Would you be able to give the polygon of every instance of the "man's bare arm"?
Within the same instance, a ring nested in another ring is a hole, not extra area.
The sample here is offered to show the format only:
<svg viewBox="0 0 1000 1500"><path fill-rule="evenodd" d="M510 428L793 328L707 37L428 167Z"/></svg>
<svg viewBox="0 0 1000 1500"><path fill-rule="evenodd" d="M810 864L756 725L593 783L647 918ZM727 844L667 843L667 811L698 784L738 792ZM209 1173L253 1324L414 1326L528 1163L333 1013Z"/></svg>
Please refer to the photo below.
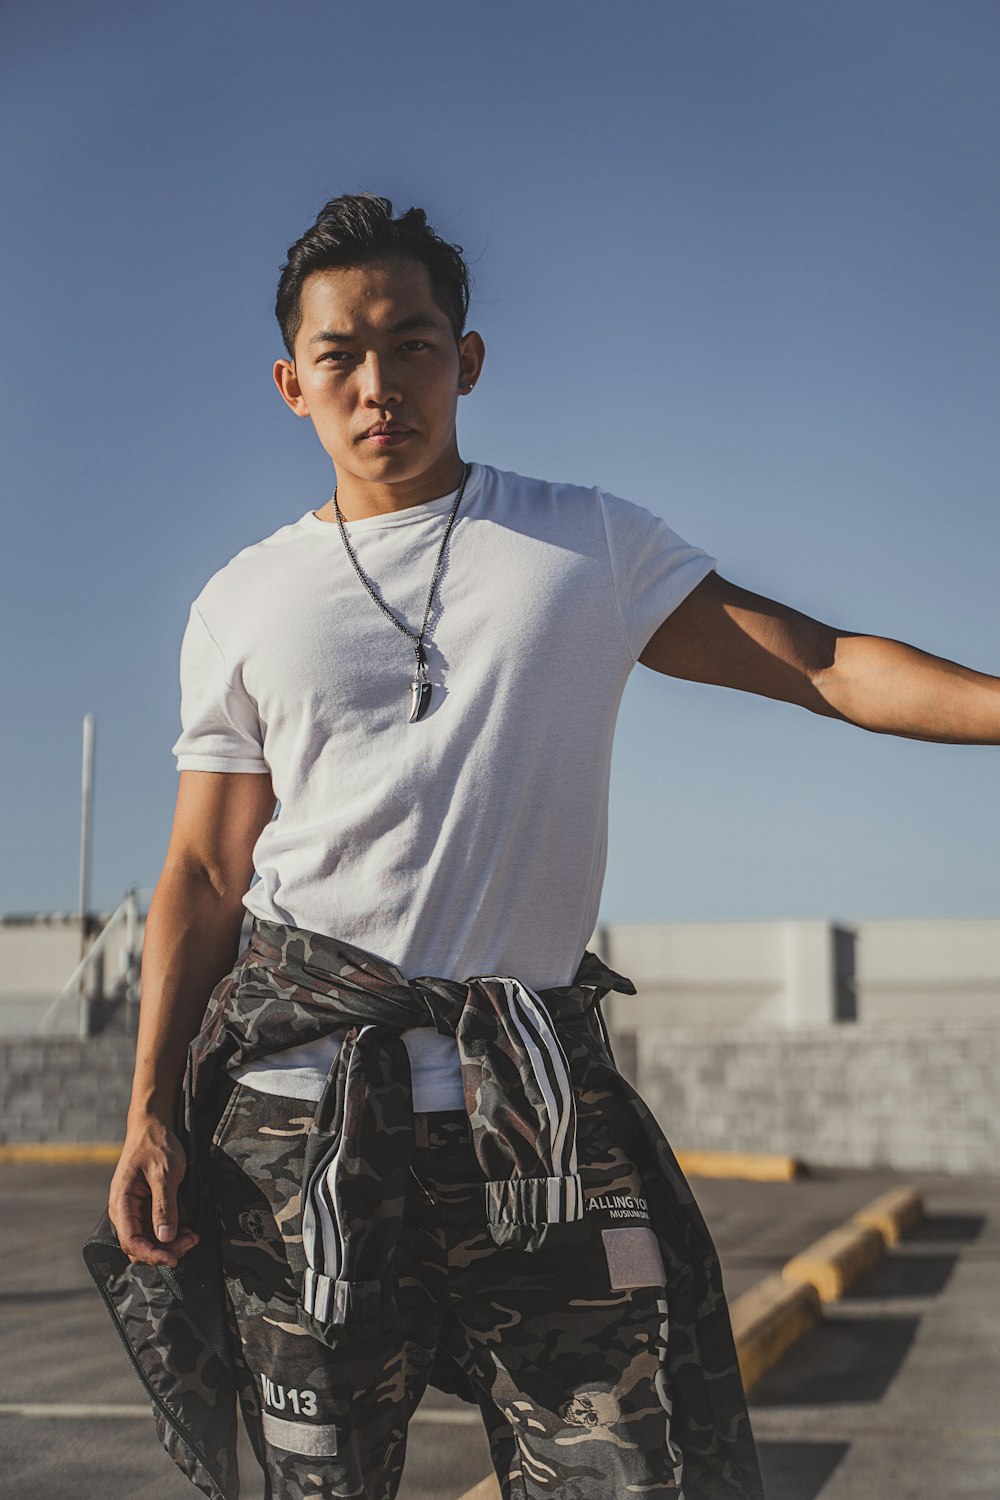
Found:
<svg viewBox="0 0 1000 1500"><path fill-rule="evenodd" d="M245 909L241 901L253 875L252 852L257 837L273 813L276 801L268 775L182 771L172 832L162 872L150 904L143 944L140 1008L135 1070L124 1148L109 1191L109 1212L123 1248L132 1260L172 1265L197 1242L194 1233L177 1225L176 1193L185 1168L184 1153L172 1129L189 1045L198 1028L211 993L235 962Z"/></svg>
<svg viewBox="0 0 1000 1500"><path fill-rule="evenodd" d="M663 674L731 687L789 702L878 733L950 743L1000 744L1000 677L982 673L893 639L852 632L829 626L790 607L737 586L712 571L657 629L639 657L641 663Z"/></svg>

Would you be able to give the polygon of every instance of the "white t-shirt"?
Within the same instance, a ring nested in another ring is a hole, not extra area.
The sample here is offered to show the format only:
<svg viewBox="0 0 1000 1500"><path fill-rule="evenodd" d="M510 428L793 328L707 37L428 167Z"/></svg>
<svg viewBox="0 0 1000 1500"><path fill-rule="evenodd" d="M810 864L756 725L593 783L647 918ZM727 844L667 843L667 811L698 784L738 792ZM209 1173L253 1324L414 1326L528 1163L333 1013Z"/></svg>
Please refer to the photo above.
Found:
<svg viewBox="0 0 1000 1500"><path fill-rule="evenodd" d="M424 640L433 696L425 718L408 723L414 647L382 614L357 578L336 525L309 512L242 550L209 578L191 607L180 656L182 733L172 748L179 769L270 773L279 808L254 845L255 879L242 901L263 918L339 937L395 962L406 978L510 973L535 989L569 984L595 929L606 861L608 789L613 737L622 691L639 655L658 626L717 563L647 509L596 488L545 482L475 462L450 536ZM397 620L418 632L436 557L456 492L403 511L345 523L359 564ZM463 1101L456 1042L429 1027L404 1031L417 1110L460 1109ZM257 1089L317 1100L340 1042L331 1037L274 1054L234 1074Z"/></svg>

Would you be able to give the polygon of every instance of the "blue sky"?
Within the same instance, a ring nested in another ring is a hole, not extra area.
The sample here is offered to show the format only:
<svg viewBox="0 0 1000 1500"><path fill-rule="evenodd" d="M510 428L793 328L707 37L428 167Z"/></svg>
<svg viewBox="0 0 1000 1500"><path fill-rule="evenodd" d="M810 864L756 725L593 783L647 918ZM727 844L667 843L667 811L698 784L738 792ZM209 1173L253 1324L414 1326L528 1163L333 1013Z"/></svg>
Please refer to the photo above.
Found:
<svg viewBox="0 0 1000 1500"><path fill-rule="evenodd" d="M550 0L357 6L314 0L148 6L7 0L0 25L6 357L3 362L5 731L0 742L3 833L0 910L73 909L78 891L81 719L97 716L92 906L112 908L129 882L153 886L163 862L176 793L177 657L190 599L236 550L329 498L333 474L311 428L282 406L270 370L281 351L272 298L284 253L330 195L366 188L426 209L441 234L464 245L476 277L471 321L488 343L484 379L460 409L462 454L532 475L599 485L659 511L681 535L716 555L723 576L849 630L892 636L986 672L1000 674L998 179L1000 8L991 0L663 0L615 5ZM625 692L614 759L604 920L997 916L1000 749L888 738L743 693L667 679L637 667Z"/></svg>

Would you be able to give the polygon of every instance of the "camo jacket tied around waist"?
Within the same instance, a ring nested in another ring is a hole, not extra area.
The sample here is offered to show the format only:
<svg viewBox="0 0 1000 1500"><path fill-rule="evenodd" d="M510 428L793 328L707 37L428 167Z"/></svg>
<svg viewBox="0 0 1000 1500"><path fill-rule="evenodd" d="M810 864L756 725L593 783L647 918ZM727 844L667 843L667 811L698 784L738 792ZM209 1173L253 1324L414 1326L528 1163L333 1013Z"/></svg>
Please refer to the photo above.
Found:
<svg viewBox="0 0 1000 1500"><path fill-rule="evenodd" d="M249 944L211 996L199 1033L190 1045L176 1128L188 1158L179 1197L180 1221L197 1229L200 1243L172 1269L129 1264L106 1214L85 1247L84 1257L150 1396L161 1440L180 1468L211 1500L236 1500L235 1376L227 1342L225 1298L209 1172L210 1141L235 1085L232 1068L336 1032L342 1040L310 1127L303 1166L302 1217L306 1266L295 1315L311 1334L348 1359L352 1330L394 1327L397 1314L393 1251L401 1231L415 1137L409 1059L400 1032L427 1024L456 1038L475 1155L482 1171L488 1228L495 1243L531 1252L545 1246L579 1244L589 1232L577 1159L575 1096L582 1090L608 1090L627 1105L636 1130L627 1146L640 1169L667 1275L671 1313L668 1361L677 1436L686 1460L685 1500L764 1500L716 1250L690 1189L653 1115L616 1068L599 1003L611 990L634 995L636 987L587 950L571 985L534 991L512 975L476 976L462 982L427 976L409 980L385 958L332 937L255 917ZM475 1398L461 1369L442 1352L435 1363L430 1383L471 1402Z"/></svg>

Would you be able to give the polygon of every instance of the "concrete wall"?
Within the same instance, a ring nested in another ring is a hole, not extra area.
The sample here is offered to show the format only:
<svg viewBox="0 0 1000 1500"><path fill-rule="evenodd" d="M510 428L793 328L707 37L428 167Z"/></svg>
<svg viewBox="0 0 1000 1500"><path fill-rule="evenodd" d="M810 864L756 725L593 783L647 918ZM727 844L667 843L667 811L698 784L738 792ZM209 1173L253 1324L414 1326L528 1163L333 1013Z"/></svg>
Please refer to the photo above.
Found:
<svg viewBox="0 0 1000 1500"><path fill-rule="evenodd" d="M70 913L12 914L0 915L0 1038L23 1036L77 1036L80 1024L80 996L90 1003L91 1019L99 1025L101 1015L123 991L127 965L127 923L120 918L109 934L100 952L84 972L82 984L65 997L51 1018L44 1019L86 950L90 949L112 916L109 911L88 914L86 940L82 939L79 915ZM136 925L136 940L141 951L146 915L140 912ZM248 935L251 919L248 912L244 925L244 937Z"/></svg>
<svg viewBox="0 0 1000 1500"><path fill-rule="evenodd" d="M3 915L0 919L0 982L3 998L16 995L50 1002L81 958L83 950L79 917L65 913L31 913L22 915ZM110 914L100 914L94 921L100 923Z"/></svg>
<svg viewBox="0 0 1000 1500"><path fill-rule="evenodd" d="M79 915L68 913L31 913L0 916L0 1037L38 1033L46 1013L111 913L90 914L87 937L83 937ZM109 935L109 953L95 960L85 973L78 993L87 998L97 997L113 988L124 960L120 957L125 934L123 927ZM77 1034L78 1025L78 1001L76 995L68 997L45 1025L50 1035Z"/></svg>
<svg viewBox="0 0 1000 1500"><path fill-rule="evenodd" d="M134 1066L134 1040L107 1034L82 1042L75 1038L0 1040L0 1142L110 1142L123 1140Z"/></svg>
<svg viewBox="0 0 1000 1500"><path fill-rule="evenodd" d="M1000 1173L1000 1023L967 1021L947 1024L865 1025L778 1030L692 1030L649 1028L615 1048L618 1065L653 1109L673 1147L792 1153L815 1165L871 1167L884 1166L905 1170Z"/></svg>
<svg viewBox="0 0 1000 1500"><path fill-rule="evenodd" d="M1000 920L905 920L862 923L858 928L856 984L860 1019L875 1021L923 1021L961 1017L968 1020L1000 1018Z"/></svg>
<svg viewBox="0 0 1000 1500"><path fill-rule="evenodd" d="M604 1006L619 1066L650 1103L674 1146L792 1152L817 1165L885 1166L916 1170L1000 1172L1000 921L922 921L861 923L853 930L821 921L613 925L594 934L590 945L639 986L636 997L611 995ZM7 1141L121 1139L128 1105L134 1042L108 1032L81 1044L72 1037L0 1041L0 1132ZM41 1013L77 962L80 929L72 916L43 919L0 919L0 978L9 1000ZM124 927L105 965L106 990L121 978Z"/></svg>
<svg viewBox="0 0 1000 1500"><path fill-rule="evenodd" d="M916 920L863 922L851 927L822 920L617 924L598 929L589 944L638 985L640 995L609 1000L621 1028L639 1030L648 1025L797 1027L857 1019L861 1021L1000 1018L1000 920ZM25 1025L5 1026L4 1017L22 1013L27 1023L43 1013L72 971L81 953L78 918L62 914L0 916L0 1035L20 1034ZM114 995L121 986L125 967L125 925L113 930L101 967L86 983L89 995ZM91 917L95 934L111 914ZM248 913L242 938L245 942L251 920ZM141 943L144 917L137 926Z"/></svg>
<svg viewBox="0 0 1000 1500"><path fill-rule="evenodd" d="M1000 920L911 920L859 923L853 930L823 923L616 924L601 935L603 956L638 985L638 996L609 996L604 1006L619 1066L650 1104L674 1147L788 1152L816 1165L886 1166L903 1170L1000 1172Z"/></svg>
<svg viewBox="0 0 1000 1500"><path fill-rule="evenodd" d="M603 958L638 985L637 997L615 996L608 1004L620 1029L642 1031L648 1026L793 1028L846 1021L1000 1020L1000 920L913 920L860 922L852 927L823 921L613 924L594 934Z"/></svg>
<svg viewBox="0 0 1000 1500"><path fill-rule="evenodd" d="M791 1153L816 1166L885 1166L901 1170L1000 1173L1000 1024L967 1022L954 1025L823 1027L773 1031L650 1029L640 1037L611 1035L617 1064L652 1108L674 1149L707 1148ZM113 1141L123 1139L134 1061L134 1042L107 1034L83 1042L73 1039L0 1041L0 1141Z"/></svg>
<svg viewBox="0 0 1000 1500"><path fill-rule="evenodd" d="M852 991L854 934L825 921L611 924L597 937L607 963L633 980L640 993L635 997L614 997L614 1018L623 1028L640 1029L648 1025L713 1026L739 1024L770 1027L807 1025L854 1017L854 996Z"/></svg>

